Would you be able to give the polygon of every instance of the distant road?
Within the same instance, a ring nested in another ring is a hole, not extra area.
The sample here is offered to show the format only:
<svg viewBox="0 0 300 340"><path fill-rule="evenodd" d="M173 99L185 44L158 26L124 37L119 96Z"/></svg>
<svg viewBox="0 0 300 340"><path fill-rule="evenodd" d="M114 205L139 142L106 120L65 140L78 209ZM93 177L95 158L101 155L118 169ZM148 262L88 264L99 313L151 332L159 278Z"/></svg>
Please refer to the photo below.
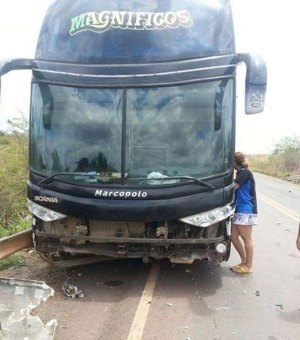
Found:
<svg viewBox="0 0 300 340"><path fill-rule="evenodd" d="M260 174L254 173L257 187L258 198L270 205L275 204L275 207L284 214L284 213L289 214L292 219L299 222L300 220L300 185L268 176Z"/></svg>

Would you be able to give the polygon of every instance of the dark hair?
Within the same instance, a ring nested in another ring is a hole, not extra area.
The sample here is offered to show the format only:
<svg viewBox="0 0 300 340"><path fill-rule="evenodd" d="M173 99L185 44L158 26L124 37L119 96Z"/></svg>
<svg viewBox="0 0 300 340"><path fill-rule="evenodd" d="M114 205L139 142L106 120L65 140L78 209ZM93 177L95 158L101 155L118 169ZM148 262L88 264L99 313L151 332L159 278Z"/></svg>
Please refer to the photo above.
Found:
<svg viewBox="0 0 300 340"><path fill-rule="evenodd" d="M248 161L247 163L245 155L241 152L236 152L235 155L235 161L237 165L242 166L248 168L249 166Z"/></svg>

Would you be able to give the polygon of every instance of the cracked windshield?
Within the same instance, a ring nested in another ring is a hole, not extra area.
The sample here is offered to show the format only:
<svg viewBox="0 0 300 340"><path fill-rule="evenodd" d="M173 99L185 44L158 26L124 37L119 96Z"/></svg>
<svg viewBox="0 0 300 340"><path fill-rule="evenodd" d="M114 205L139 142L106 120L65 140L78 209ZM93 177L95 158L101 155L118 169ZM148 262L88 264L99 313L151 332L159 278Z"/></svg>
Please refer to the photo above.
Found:
<svg viewBox="0 0 300 340"><path fill-rule="evenodd" d="M233 107L232 102L233 80L220 80L209 82L169 87L128 89L108 89L76 88L42 84L33 84L32 101L30 166L33 170L45 176L73 183L84 184L102 183L145 186L152 185L175 184L189 180L179 177L188 177L201 178L221 173L230 168L230 151L232 140L232 123Z"/></svg>

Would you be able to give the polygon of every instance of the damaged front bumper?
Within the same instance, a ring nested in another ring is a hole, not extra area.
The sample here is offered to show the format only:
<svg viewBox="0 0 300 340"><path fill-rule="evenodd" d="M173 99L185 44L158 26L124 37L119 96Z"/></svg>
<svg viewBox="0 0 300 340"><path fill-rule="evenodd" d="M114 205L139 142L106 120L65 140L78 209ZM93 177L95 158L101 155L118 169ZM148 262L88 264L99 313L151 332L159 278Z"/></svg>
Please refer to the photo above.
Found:
<svg viewBox="0 0 300 340"><path fill-rule="evenodd" d="M37 251L41 253L43 257L50 261L61 261L69 258L97 256L112 258L142 258L146 263L151 258L159 259L168 258L171 262L182 263L191 263L195 260L207 259L216 264L228 259L230 251L230 240L231 218L233 214L233 209L231 205L227 205L186 217L179 220L150 222L136 221L107 221L66 216L52 211L33 202L29 201L29 208L33 215L33 223L34 241Z"/></svg>
<svg viewBox="0 0 300 340"><path fill-rule="evenodd" d="M147 223L134 221L112 221L82 220L78 218L66 217L62 219L53 221L43 221L35 216L33 224L35 247L44 257L51 261L59 261L82 256L99 256L111 258L141 258L147 263L150 258L159 259L168 258L171 262L180 263L191 263L195 260L207 259L216 264L228 259L230 251L230 241L229 237L231 216L230 212L227 208L217 213L204 214L192 217L192 221L203 221L207 224L203 227L191 224L190 220L185 219L172 221ZM213 224L208 225L207 216L212 220Z"/></svg>

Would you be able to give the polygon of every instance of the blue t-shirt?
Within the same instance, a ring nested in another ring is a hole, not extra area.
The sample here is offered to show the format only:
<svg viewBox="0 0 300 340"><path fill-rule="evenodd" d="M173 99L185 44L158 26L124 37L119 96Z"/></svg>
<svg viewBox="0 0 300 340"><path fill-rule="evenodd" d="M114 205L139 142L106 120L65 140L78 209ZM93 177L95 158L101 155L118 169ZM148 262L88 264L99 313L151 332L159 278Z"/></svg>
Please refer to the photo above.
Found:
<svg viewBox="0 0 300 340"><path fill-rule="evenodd" d="M257 214L257 201L256 196L255 181L252 172L246 168L241 167L236 174L235 182L240 186L236 191L236 213Z"/></svg>

